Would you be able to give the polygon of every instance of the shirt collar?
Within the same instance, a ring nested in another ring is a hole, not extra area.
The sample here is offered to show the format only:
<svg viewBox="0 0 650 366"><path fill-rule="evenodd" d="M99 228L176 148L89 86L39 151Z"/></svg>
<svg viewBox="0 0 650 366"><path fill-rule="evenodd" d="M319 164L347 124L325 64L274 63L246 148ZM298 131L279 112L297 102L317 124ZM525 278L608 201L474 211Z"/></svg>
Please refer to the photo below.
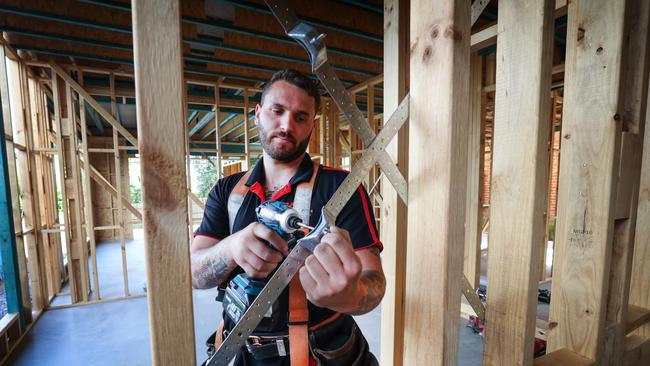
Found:
<svg viewBox="0 0 650 366"><path fill-rule="evenodd" d="M313 164L311 158L308 153L305 153L303 159L296 172L294 176L290 179L289 183L292 187L299 183L310 180L313 173ZM263 161L263 158L260 158L255 165L245 185L249 187L257 182L263 185L265 182L265 173Z"/></svg>

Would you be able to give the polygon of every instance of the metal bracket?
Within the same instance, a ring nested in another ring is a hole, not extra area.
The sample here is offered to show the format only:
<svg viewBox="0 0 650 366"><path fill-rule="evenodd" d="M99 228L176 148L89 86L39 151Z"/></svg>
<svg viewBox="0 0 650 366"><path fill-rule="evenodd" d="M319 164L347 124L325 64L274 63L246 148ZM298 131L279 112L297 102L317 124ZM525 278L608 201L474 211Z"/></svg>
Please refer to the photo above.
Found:
<svg viewBox="0 0 650 366"><path fill-rule="evenodd" d="M297 25L287 32L287 35L296 40L308 51L313 70L315 70L322 65L327 62L327 55L326 48L323 41L326 35L322 33L320 34L312 27L300 21Z"/></svg>
<svg viewBox="0 0 650 366"><path fill-rule="evenodd" d="M485 305L481 301L466 276L463 273L461 281L462 293L465 297L476 314L480 319L485 324L485 312L486 314Z"/></svg>
<svg viewBox="0 0 650 366"><path fill-rule="evenodd" d="M471 8L471 21L470 26L473 26L474 24L478 19L488 4L489 4L490 0L476 0L472 3Z"/></svg>
<svg viewBox="0 0 650 366"><path fill-rule="evenodd" d="M375 134L330 65L327 61L326 48L323 42L323 34L319 34L310 26L298 20L296 16L289 8L286 0L264 0L288 35L296 40L309 52L313 71L331 96L336 105L346 116L352 127L363 142L364 146L368 147L374 138ZM402 200L407 204L407 182L387 152L383 151L377 155L376 159L385 175L391 183Z"/></svg>

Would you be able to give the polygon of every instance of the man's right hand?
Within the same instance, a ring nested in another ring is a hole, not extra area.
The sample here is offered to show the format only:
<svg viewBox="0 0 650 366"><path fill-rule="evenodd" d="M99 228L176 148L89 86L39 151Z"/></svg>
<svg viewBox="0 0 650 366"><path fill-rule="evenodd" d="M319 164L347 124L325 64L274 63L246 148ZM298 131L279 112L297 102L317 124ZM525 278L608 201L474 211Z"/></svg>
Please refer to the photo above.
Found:
<svg viewBox="0 0 650 366"><path fill-rule="evenodd" d="M261 223L253 222L243 229L225 239L228 241L228 250L233 261L243 269L250 278L265 278L272 272L288 253L288 243L276 233ZM278 250L270 248L268 243Z"/></svg>

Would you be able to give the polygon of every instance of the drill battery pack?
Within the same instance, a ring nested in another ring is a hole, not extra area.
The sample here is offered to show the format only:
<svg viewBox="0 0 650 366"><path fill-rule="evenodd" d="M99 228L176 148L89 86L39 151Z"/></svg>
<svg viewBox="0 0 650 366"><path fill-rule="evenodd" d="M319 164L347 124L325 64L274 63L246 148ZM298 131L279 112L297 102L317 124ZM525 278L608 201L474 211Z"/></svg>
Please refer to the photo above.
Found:
<svg viewBox="0 0 650 366"><path fill-rule="evenodd" d="M250 305L261 291L266 282L264 280L252 279L244 274L239 274L230 281L223 295L223 307L228 318L236 324L242 317ZM277 300L265 315L256 329L258 331L272 331L277 328L279 317L278 303Z"/></svg>

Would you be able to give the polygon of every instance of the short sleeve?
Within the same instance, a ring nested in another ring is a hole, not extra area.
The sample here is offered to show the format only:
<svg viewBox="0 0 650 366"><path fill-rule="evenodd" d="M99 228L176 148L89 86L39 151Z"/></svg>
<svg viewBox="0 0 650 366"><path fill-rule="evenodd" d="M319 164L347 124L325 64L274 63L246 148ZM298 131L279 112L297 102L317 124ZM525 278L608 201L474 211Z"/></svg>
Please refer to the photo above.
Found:
<svg viewBox="0 0 650 366"><path fill-rule="evenodd" d="M220 240L228 236L229 234L227 204L228 190L226 186L226 180L220 179L210 191L208 195L202 220L200 225L193 235L196 236L205 236Z"/></svg>
<svg viewBox="0 0 650 366"><path fill-rule="evenodd" d="M376 246L380 251L383 250L383 246L378 236L375 223L374 211L367 193L363 186L360 186L344 207L336 221L337 226L346 230L350 233L351 238L354 249L358 250Z"/></svg>

